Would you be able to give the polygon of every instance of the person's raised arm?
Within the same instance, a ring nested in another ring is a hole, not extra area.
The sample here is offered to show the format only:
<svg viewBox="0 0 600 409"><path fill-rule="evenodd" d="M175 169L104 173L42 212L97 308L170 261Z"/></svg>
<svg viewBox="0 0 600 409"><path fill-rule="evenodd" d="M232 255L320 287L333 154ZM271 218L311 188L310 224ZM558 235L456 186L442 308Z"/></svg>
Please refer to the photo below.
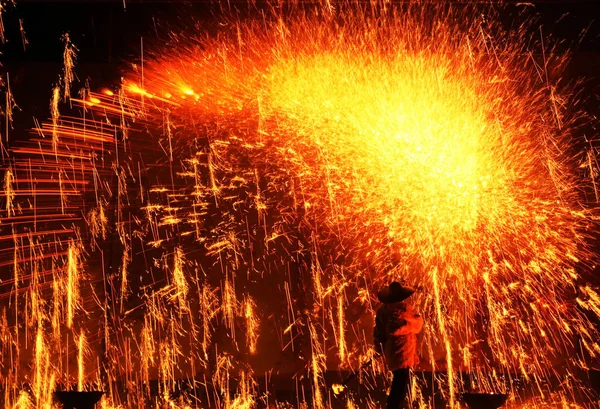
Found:
<svg viewBox="0 0 600 409"><path fill-rule="evenodd" d="M411 333L416 334L421 333L424 323L423 319L420 314L416 313L411 307L407 311L402 314L402 318L404 321L406 323L394 332L395 335L406 335Z"/></svg>

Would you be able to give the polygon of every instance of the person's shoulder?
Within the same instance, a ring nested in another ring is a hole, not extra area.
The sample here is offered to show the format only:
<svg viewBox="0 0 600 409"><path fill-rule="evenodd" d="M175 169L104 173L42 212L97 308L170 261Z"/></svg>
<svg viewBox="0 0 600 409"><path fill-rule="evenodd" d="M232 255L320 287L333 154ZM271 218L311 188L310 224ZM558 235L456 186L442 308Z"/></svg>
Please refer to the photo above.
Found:
<svg viewBox="0 0 600 409"><path fill-rule="evenodd" d="M379 305L376 310L378 314L379 313L389 310L388 309L388 305L383 303Z"/></svg>

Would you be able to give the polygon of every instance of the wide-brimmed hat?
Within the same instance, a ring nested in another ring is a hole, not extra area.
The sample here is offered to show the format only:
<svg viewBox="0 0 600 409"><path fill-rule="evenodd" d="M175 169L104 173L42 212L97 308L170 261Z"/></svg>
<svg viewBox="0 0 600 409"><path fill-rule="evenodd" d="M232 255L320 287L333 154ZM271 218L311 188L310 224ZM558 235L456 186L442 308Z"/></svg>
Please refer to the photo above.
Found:
<svg viewBox="0 0 600 409"><path fill-rule="evenodd" d="M385 287L378 292L377 296L380 302L387 304L399 302L404 300L411 296L415 291L415 289L411 287L405 286L398 282L393 282L389 284L389 286Z"/></svg>

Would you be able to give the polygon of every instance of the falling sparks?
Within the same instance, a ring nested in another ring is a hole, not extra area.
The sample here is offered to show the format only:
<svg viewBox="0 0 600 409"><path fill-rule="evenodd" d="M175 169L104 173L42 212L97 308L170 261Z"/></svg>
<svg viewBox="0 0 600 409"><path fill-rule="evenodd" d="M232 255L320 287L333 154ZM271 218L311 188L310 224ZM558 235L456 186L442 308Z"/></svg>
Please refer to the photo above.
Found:
<svg viewBox="0 0 600 409"><path fill-rule="evenodd" d="M3 1L1 4L0 2L0 41L1 41L3 45L6 41L5 31L4 22L4 18L3 20L5 9L5 5Z"/></svg>
<svg viewBox="0 0 600 409"><path fill-rule="evenodd" d="M64 35L64 75L52 92L49 123L35 124L38 138L11 148L4 174L6 256L0 260L15 271L5 282L17 312L1 325L3 362L19 362L32 350L33 393L10 392L11 407L49 407L57 380L86 389L91 371L109 395L102 407L149 405L152 380L159 379L157 405L189 408L200 393L211 405L234 409L257 407L258 390L251 363L272 337L303 364L296 374L299 407L329 408L324 386L333 361L344 370L371 359L370 335L376 288L394 278L423 287L411 300L427 320L420 354L451 407L460 407L459 394L468 387L486 392L511 392L515 408L542 408L549 404L571 407L568 382L555 394L546 393L548 379L562 374L551 366L554 358L581 349L589 356L600 356L598 334L585 314L600 316L600 297L595 285L579 285L594 259L587 246L594 230L594 213L578 194L587 187L578 179L568 112L569 95L537 70L541 67L523 33L505 32L481 18L433 7L427 17L411 6L358 8L326 2L321 9L224 25L216 37L174 36L168 47L145 53L143 68L128 75L118 90L84 91L71 98L77 49ZM417 375L411 387L412 407L430 407ZM517 378L541 397L527 401L518 398ZM368 385L384 367L375 362L362 367ZM31 374L15 363L8 386ZM377 407L376 401L356 401L349 393L347 408ZM123 381L132 395L122 403L116 391ZM8 127L14 106L8 90L5 113ZM595 175L594 151L589 150L585 166ZM583 359L564 370L569 375L588 364ZM560 67L564 58L550 53L543 56ZM192 386L175 399L183 378ZM341 395L346 385L335 384L333 394Z"/></svg>
<svg viewBox="0 0 600 409"><path fill-rule="evenodd" d="M174 258L173 275L173 281L175 289L175 298L179 301L179 305L182 310L187 310L187 299L189 288L183 269L184 261L183 251L178 247L175 252Z"/></svg>
<svg viewBox="0 0 600 409"><path fill-rule="evenodd" d="M13 407L13 409L31 409L35 407L34 403L33 403L31 398L27 392L25 391L21 391L18 398Z"/></svg>
<svg viewBox="0 0 600 409"><path fill-rule="evenodd" d="M226 278L223 284L222 293L222 300L223 304L222 308L225 324L230 331L231 331L232 335L235 333L235 318L238 310L236 294L232 284L230 280L226 276Z"/></svg>
<svg viewBox="0 0 600 409"><path fill-rule="evenodd" d="M249 375L244 372L242 372L237 393L232 402L226 403L225 408L228 409L251 409L255 407L255 400L254 396L252 392L252 379Z"/></svg>
<svg viewBox="0 0 600 409"><path fill-rule="evenodd" d="M303 187L306 213L330 229L316 235L318 253L343 246L349 250L344 265L353 277L367 265L374 266L377 283L396 275L434 290L431 295L418 298L426 316L433 317L425 336L426 342L441 344L448 373L449 400L454 405L458 361L477 371L488 371L468 348L480 335L465 322L480 322L480 307L490 310L492 352L507 371L532 366L540 370L545 354L531 332L497 315L502 311L514 311L546 335L569 320L560 307L551 321L529 299L549 289L534 283L545 275L544 283L572 282L571 268L578 260L588 257L583 241L590 218L586 209L578 208L573 175L556 153L547 154L546 139L554 137L556 147L566 145L563 122L556 110L554 88L548 98L542 84L537 84L519 61L519 44L490 44L487 37L467 37L456 43L450 21L438 25L431 39L417 18L384 16L382 25L369 18L350 14L346 28L334 28L319 19L291 21L284 32L274 27L248 26L243 43L253 44L229 56L226 36L197 48L180 43L177 56L161 57L145 65L146 96L165 92L182 97L168 108L169 131L175 122L191 116L210 122L212 117L227 118L230 135L242 135L240 144L233 138L211 145L207 159L209 188L216 199L224 196L224 186L217 180L224 160L242 152L254 161L255 207L260 212L269 212L259 179L278 178L274 163L296 177ZM338 349L341 360L346 358L344 311L341 299L336 306ZM226 279L223 293L227 322L234 320L230 281ZM508 333L519 332L529 353L512 347ZM504 290L502 283L515 283L527 289L519 298ZM213 65L208 49L228 60L226 71ZM171 140L179 146L186 144L186 132L170 135L168 155L172 155ZM502 65L488 58L490 46L503 55ZM317 269L315 288L323 288L322 273ZM551 337L553 348L561 348L561 337ZM558 288L552 301L557 306L562 305ZM385 267L389 258L396 260L394 268ZM222 249L226 242L220 241L211 248ZM521 248L506 252L518 240ZM518 106L537 107L535 113ZM252 131L260 121L260 135ZM555 200L558 185L561 200ZM527 91L513 87L521 83ZM260 108L251 102L260 99Z"/></svg>
<svg viewBox="0 0 600 409"><path fill-rule="evenodd" d="M13 119L13 111L17 106L13 95L10 86L10 79L7 73L6 85L5 98L5 138L8 143L9 131L12 127Z"/></svg>
<svg viewBox="0 0 600 409"><path fill-rule="evenodd" d="M202 357L207 360L212 337L212 327L211 323L218 310L217 307L218 300L215 294L216 290L212 290L209 286L203 285L200 291L201 320L202 334L201 346L202 350Z"/></svg>
<svg viewBox="0 0 600 409"><path fill-rule="evenodd" d="M83 386L85 378L85 364L84 355L86 347L86 339L85 335L83 331L81 331L77 339L77 351L78 353L77 358L78 370L78 374L77 391L83 391Z"/></svg>
<svg viewBox="0 0 600 409"><path fill-rule="evenodd" d="M63 39L65 46L63 53L63 61L64 65L63 74L63 86L64 84L63 100L66 102L71 96L71 86L75 78L74 68L75 66L77 48L73 44L70 39L69 34L64 34Z"/></svg>
<svg viewBox="0 0 600 409"><path fill-rule="evenodd" d="M311 348L310 371L312 383L313 401L314 408L321 409L325 407L324 397L321 389L322 381L322 376L324 369L324 363L325 355L323 354L322 347L319 337L313 324L310 322Z"/></svg>
<svg viewBox="0 0 600 409"><path fill-rule="evenodd" d="M259 322L256 316L256 305L251 297L247 296L244 301L243 305L244 315L246 322L246 342L249 353L253 355L257 354L257 345L259 326Z"/></svg>
<svg viewBox="0 0 600 409"><path fill-rule="evenodd" d="M345 324L344 315L344 309L345 309L343 297L338 296L337 309L338 333L339 355L341 362L345 361L346 357Z"/></svg>
<svg viewBox="0 0 600 409"><path fill-rule="evenodd" d="M29 43L23 24L23 20L21 19L19 19L19 29L21 34L21 38L23 47L23 50L26 51L26 47Z"/></svg>
<svg viewBox="0 0 600 409"><path fill-rule="evenodd" d="M105 212L105 205L101 200L98 207L92 209L88 214L88 223L90 231L91 236L94 241L99 238L105 240L107 236L107 229L108 219Z"/></svg>
<svg viewBox="0 0 600 409"><path fill-rule="evenodd" d="M58 144L59 135L58 128L58 123L60 116L59 108L58 106L60 99L60 89L58 85L53 88L51 101L50 102L50 110L52 121L52 144L54 148L55 152L56 152Z"/></svg>
<svg viewBox="0 0 600 409"><path fill-rule="evenodd" d="M35 366L36 370L34 382L34 395L38 401L41 397L41 392L44 386L44 380L43 373L44 375L45 348L43 334L42 329L43 328L39 327L36 335L35 358Z"/></svg>
<svg viewBox="0 0 600 409"><path fill-rule="evenodd" d="M141 360L142 378L145 383L148 384L150 383L150 368L154 365L155 361L155 342L152 331L151 322L147 316L144 321L144 326L142 330L141 351Z"/></svg>
<svg viewBox="0 0 600 409"><path fill-rule="evenodd" d="M15 210L13 204L15 198L14 183L14 176L11 167L8 167L5 172L4 179L4 194L6 203L5 204L5 209L7 217L15 216Z"/></svg>
<svg viewBox="0 0 600 409"><path fill-rule="evenodd" d="M71 241L68 248L66 271L66 299L67 327L72 328L76 310L80 307L80 294L79 290L80 282L80 250L74 241Z"/></svg>

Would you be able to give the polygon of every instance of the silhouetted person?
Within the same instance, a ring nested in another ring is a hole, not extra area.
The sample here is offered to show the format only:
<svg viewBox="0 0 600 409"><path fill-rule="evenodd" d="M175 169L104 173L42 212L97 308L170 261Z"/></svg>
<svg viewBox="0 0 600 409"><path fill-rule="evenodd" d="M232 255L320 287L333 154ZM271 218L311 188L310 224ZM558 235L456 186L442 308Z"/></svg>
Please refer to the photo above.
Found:
<svg viewBox="0 0 600 409"><path fill-rule="evenodd" d="M409 389L410 377L410 370L419 363L417 352L417 340L416 336L423 328L423 319L405 300L413 294L415 290L409 287L405 287L398 282L392 282L389 286L382 289L378 294L379 301L383 303L377 311L374 332L374 341L376 350L384 355L388 367L393 373L393 380L387 403L387 409L402 409Z"/></svg>

